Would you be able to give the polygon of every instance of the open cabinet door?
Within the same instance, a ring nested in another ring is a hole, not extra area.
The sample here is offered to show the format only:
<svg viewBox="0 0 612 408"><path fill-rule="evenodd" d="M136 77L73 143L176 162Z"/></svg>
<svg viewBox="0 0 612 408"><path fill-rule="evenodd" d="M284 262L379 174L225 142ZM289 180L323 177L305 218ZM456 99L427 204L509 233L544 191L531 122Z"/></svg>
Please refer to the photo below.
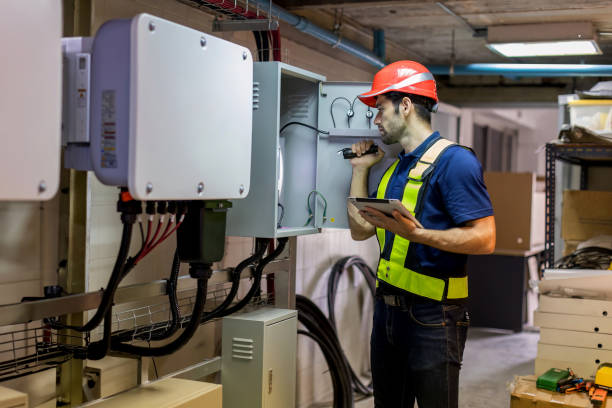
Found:
<svg viewBox="0 0 612 408"><path fill-rule="evenodd" d="M374 119L378 111L374 109L369 109L356 96L371 89L371 83L345 82L323 82L320 87L319 98L318 122L321 129L330 131L330 135L320 134L318 138L317 153L317 173L316 178L318 195L316 199L315 220L317 226L321 228L348 228L347 199L349 195L352 172L352 167L349 160L345 160L339 150L348 147L361 140L373 140L385 153L385 158L370 170L368 193L375 193L380 179L387 168L393 163L401 149L399 144L388 146L382 143L378 129L374 123ZM328 203L325 211L325 199ZM349 110L353 115L349 118Z"/></svg>
<svg viewBox="0 0 612 408"><path fill-rule="evenodd" d="M345 160L338 151L360 140L373 140L385 153L383 160L370 169L368 194L375 194L380 180L386 170L397 158L402 149L399 144L385 145L381 142L379 130L373 121L379 111L372 109L368 115L368 107L355 97L371 89L371 83L345 82L323 82L320 87L319 98L318 122L321 130L330 130L330 135L320 134L318 138L317 151L317 169L316 182L318 194L316 201L315 220L318 228L348 228L347 199L349 195L352 170L349 160ZM440 104L438 113L432 114L432 128L440 132L441 136L453 141L458 141L459 121L461 110L451 105ZM353 113L349 119L349 110Z"/></svg>

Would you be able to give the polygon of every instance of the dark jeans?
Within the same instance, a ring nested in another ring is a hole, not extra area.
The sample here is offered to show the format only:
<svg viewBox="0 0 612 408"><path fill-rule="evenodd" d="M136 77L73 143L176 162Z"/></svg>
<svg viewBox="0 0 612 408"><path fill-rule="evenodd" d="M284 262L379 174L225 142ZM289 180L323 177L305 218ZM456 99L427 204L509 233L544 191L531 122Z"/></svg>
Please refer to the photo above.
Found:
<svg viewBox="0 0 612 408"><path fill-rule="evenodd" d="M375 404L375 408L414 408L415 398L420 408L458 408L458 386L459 374L469 322L469 317L465 307L457 305L444 305L435 301L407 306L388 306L382 299L377 297L375 304L373 327L371 339L371 361Z"/></svg>

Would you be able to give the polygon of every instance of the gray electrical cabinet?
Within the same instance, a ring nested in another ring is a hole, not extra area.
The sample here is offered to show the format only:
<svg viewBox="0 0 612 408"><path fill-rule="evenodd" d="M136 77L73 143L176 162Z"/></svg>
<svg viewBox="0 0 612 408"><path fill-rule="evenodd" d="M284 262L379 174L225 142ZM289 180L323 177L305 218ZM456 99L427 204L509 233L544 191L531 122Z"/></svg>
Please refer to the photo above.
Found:
<svg viewBox="0 0 612 408"><path fill-rule="evenodd" d="M254 80L253 143L251 163L251 188L247 198L235 202L228 214L227 235L274 238L316 233L322 228L348 228L346 202L349 192L352 169L348 160L344 160L338 151L359 140L372 139L387 153L385 159L371 170L370 192L375 190L377 181L395 158L401 147L381 145L379 132L373 122L377 111L361 103L355 96L370 89L370 83L338 82L327 82L323 76L278 62L254 63ZM330 133L325 135L305 126L295 124L282 128L291 122L299 122Z"/></svg>
<svg viewBox="0 0 612 408"><path fill-rule="evenodd" d="M296 374L297 325L297 311L284 309L264 308L251 312L223 318L222 341L222 365L221 372L223 391L223 408L286 408L295 406Z"/></svg>

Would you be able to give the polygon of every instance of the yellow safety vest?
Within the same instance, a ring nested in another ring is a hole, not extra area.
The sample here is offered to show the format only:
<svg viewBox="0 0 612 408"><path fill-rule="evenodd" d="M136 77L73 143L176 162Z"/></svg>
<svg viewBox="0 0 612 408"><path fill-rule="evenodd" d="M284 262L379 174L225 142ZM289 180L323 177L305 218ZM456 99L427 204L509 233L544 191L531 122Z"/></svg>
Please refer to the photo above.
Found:
<svg viewBox="0 0 612 408"><path fill-rule="evenodd" d="M384 259L383 254L385 243L385 230L377 227L376 232L380 247L381 253L377 274L378 279L398 288L416 295L440 301L444 299L462 299L468 297L468 285L467 276L457 277L450 277L443 279L429 275L423 271L419 272L406 268L408 252L410 241L395 234L389 259ZM435 168L436 161L446 149L456 143L440 138L431 145L421 156L409 172L407 182L403 193L402 204L414 214L422 198L423 186L427 184L431 173ZM384 198L390 179L400 160L396 160L385 173L379 184L377 192L377 198Z"/></svg>

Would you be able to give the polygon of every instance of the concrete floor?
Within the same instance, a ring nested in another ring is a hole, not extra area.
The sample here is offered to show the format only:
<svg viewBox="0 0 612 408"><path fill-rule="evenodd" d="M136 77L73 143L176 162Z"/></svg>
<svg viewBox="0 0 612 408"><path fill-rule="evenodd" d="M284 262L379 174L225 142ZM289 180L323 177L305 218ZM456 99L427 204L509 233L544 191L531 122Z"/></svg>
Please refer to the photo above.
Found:
<svg viewBox="0 0 612 408"><path fill-rule="evenodd" d="M470 328L464 354L464 361L460 379L460 408L504 408L509 407L509 393L508 388L515 375L522 375L533 374L534 362L537 352L538 333L530 332L515 333L491 329L475 328ZM373 401L370 397L355 404L355 408L373 408Z"/></svg>

